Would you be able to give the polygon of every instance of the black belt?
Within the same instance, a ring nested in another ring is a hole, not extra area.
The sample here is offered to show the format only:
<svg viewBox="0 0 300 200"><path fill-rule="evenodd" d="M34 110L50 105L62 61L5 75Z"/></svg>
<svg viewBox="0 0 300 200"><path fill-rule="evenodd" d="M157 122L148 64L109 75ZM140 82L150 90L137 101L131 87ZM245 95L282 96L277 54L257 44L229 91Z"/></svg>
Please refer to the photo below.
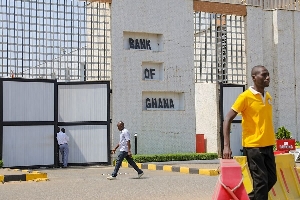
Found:
<svg viewBox="0 0 300 200"><path fill-rule="evenodd" d="M69 144L67 143L63 143L65 144ZM63 144L59 144L59 145L63 145Z"/></svg>

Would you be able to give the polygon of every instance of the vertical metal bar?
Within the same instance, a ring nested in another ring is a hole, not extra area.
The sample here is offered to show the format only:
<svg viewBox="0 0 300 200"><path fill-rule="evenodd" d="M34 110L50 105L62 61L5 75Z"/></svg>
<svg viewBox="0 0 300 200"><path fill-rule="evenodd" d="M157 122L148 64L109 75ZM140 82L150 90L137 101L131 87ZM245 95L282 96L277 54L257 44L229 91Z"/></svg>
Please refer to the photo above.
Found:
<svg viewBox="0 0 300 200"><path fill-rule="evenodd" d="M10 15L8 13L8 1L10 0L6 0L6 11L7 15L5 16L9 16L7 18L7 24L8 28L6 38L6 54L7 52L6 56L7 72L7 76L9 76L9 61L8 63L9 59L8 60L9 56L9 47L8 49L9 45L9 40L10 24Z"/></svg>
<svg viewBox="0 0 300 200"><path fill-rule="evenodd" d="M90 44L91 45L90 48L91 54L87 57L89 57L89 61L88 64L90 64L90 75L91 77L89 78L93 79L93 66L94 68L93 63L92 56L94 53L93 48L94 50L93 45L93 30L94 26L93 13L93 7L94 3L89 4L91 5L90 13L91 23L90 33L89 35L91 39Z"/></svg>
<svg viewBox="0 0 300 200"><path fill-rule="evenodd" d="M73 41L74 25L74 21L73 23L74 16L73 11L74 13L74 1L71 1L71 6L70 4L71 10L71 14L70 12L71 20L71 42L70 40L71 46L70 44L71 51L70 58L71 56L70 60L71 66L69 71L68 72L69 79L72 79L71 75L73 70L72 68L74 64L73 61ZM79 48L77 52L78 52L79 55Z"/></svg>
<svg viewBox="0 0 300 200"><path fill-rule="evenodd" d="M36 72L37 74L38 68L37 56L38 48L38 44L37 46L38 38L38 29L37 31L38 27L38 2L36 2L36 29L35 27L36 35L35 33L36 37L36 42L35 47L36 45L35 59L36 65L35 63ZM36 73L35 76L37 76Z"/></svg>
<svg viewBox="0 0 300 200"><path fill-rule="evenodd" d="M101 70L100 61L100 46L99 37L97 37L98 41L97 40L98 49L97 47L98 54L97 58L98 62L97 65L98 63L98 80L100 80L100 68ZM96 31L97 31L96 33L92 33L91 36L96 35L98 35L99 31L100 33L102 32L98 30L100 30L99 25L101 19L98 19L102 16L99 16L99 3L97 3L97 27ZM105 26L105 21L103 25ZM105 33L104 34L105 36ZM101 39L100 40L101 42Z"/></svg>
<svg viewBox="0 0 300 200"><path fill-rule="evenodd" d="M215 27L215 46L214 44L215 50L215 64L216 68L215 66L216 72L216 81L218 80L217 76L218 60L218 49L217 44L218 46L217 42L218 44L218 35L217 24L218 14L215 14L215 22L214 27L215 25L214 29ZM212 78L212 83L213 81L213 66L212 68L211 74Z"/></svg>
<svg viewBox="0 0 300 200"><path fill-rule="evenodd" d="M3 131L4 127L3 126L3 105L4 107L3 102L3 80L0 80L0 160L4 159L3 158L3 133L4 135Z"/></svg>
<svg viewBox="0 0 300 200"><path fill-rule="evenodd" d="M84 81L86 81L86 72L87 58L87 42L86 39L84 43L86 44L84 45L85 51L85 57L84 72ZM84 22L86 22L86 12L87 6L86 2L84 2ZM87 37L86 28L84 34L85 38Z"/></svg>
<svg viewBox="0 0 300 200"><path fill-rule="evenodd" d="M13 64L15 66L17 65L16 60L17 59L16 52L17 52L16 49L17 44L16 39L16 1L14 1L13 12L14 13L13 16L14 20L13 18L13 27L14 31L13 38L14 43L13 46L13 50L14 56L13 54L14 58L13 56L14 63L11 64L11 69L13 68ZM13 72L15 76L17 73L16 68L16 66Z"/></svg>
<svg viewBox="0 0 300 200"><path fill-rule="evenodd" d="M0 47L2 56L1 57L1 61L2 63L1 68L2 76L4 76L4 37L5 37L4 33L4 29L2 28L1 31L1 45ZM6 21L2 20L4 21L1 21L1 27L6 27L7 27ZM7 13L5 13L5 16L7 16Z"/></svg>
<svg viewBox="0 0 300 200"><path fill-rule="evenodd" d="M104 3L103 6L103 10L105 10L104 15L103 25L104 29L104 46L103 61L103 65L102 65L103 67L101 69L101 73L103 70L103 73L102 73L104 77L105 80L106 78L108 73L107 72L108 67L107 64L107 49L108 51L107 46L108 48L107 39L107 27L106 27L108 23L107 22L107 5L109 8L109 4L108 3ZM101 25L100 26L101 28ZM101 59L102 61L102 58Z"/></svg>
<svg viewBox="0 0 300 200"><path fill-rule="evenodd" d="M226 52L225 63L225 67L224 71L225 73L226 83L228 83L228 28L227 24L228 20L227 17L228 17L226 14L225 19L225 28L226 44L225 42L226 48Z"/></svg>
<svg viewBox="0 0 300 200"><path fill-rule="evenodd" d="M233 71L234 73L233 66L233 43L232 45L233 41L233 36L232 32L233 28L233 22L232 24L233 18L232 14L231 16L230 14L230 53L231 57L230 59L231 67L230 65L231 77L231 81L234 81L234 76Z"/></svg>
<svg viewBox="0 0 300 200"><path fill-rule="evenodd" d="M243 66L243 61L244 63L243 56L243 41L244 31L242 23L243 22L243 18L244 17L240 16L240 26L241 32L240 36L241 40L241 66ZM244 72L242 69L242 83L244 83Z"/></svg>
<svg viewBox="0 0 300 200"><path fill-rule="evenodd" d="M224 62L224 66L223 71L224 75L223 79L227 84L228 82L228 45L227 47L228 43L227 30L228 29L227 26L227 15L225 15L225 28L224 26L225 30L225 55L224 59L226 59L222 62Z"/></svg>
<svg viewBox="0 0 300 200"><path fill-rule="evenodd" d="M62 27L60 23L59 17L63 16L62 15L61 11L60 10L60 0L57 0L57 30L56 30L58 35L57 36L58 40L57 41L57 68L56 66L57 70L57 75L56 75L58 80L61 79L61 75L60 71L61 65L61 56L60 58L61 54L61 31Z"/></svg>
<svg viewBox="0 0 300 200"><path fill-rule="evenodd" d="M56 139L57 130L58 124L58 84L56 80L54 83L54 165L55 167L59 167L59 148L58 143Z"/></svg>
<svg viewBox="0 0 300 200"><path fill-rule="evenodd" d="M218 75L218 82L222 82L223 84L223 68L222 70L223 66L223 15L220 15L220 28L219 37L218 37L220 41L219 40L220 47L219 45L220 49L220 57L221 65L218 65L218 71L217 69Z"/></svg>
<svg viewBox="0 0 300 200"><path fill-rule="evenodd" d="M195 81L197 84L198 80L198 72L197 59L196 61L197 57L197 47L196 38L196 34L198 30L197 31L197 26L196 26L197 24L196 15L197 17L196 12L194 12L194 65L195 71L194 69L195 73Z"/></svg>
<svg viewBox="0 0 300 200"><path fill-rule="evenodd" d="M42 21L43 24L41 25L43 26L42 31L42 50L40 50L40 52L42 56L42 61L41 63L41 59L39 63L40 67L39 66L40 70L43 65L45 66L42 72L47 76L47 63L43 61L47 60L45 58L45 45L46 47L45 42L45 37L47 37L47 34L44 33L46 33L45 28L45 17L42 17L43 20ZM43 16L45 13L45 0L43 0L43 6L42 11L43 9ZM42 77L42 75L40 72L40 76ZM47 42L47 39L46 40Z"/></svg>
<svg viewBox="0 0 300 200"><path fill-rule="evenodd" d="M239 56L238 51L238 39L237 34L238 36L237 25L237 16L235 16L235 35L236 39L235 37L236 45L236 51L235 55L236 55L237 71L237 82L240 82L239 78L240 74L239 75L239 70L242 69L242 65L240 69L240 66L238 60L238 54Z"/></svg>
<svg viewBox="0 0 300 200"><path fill-rule="evenodd" d="M15 35L18 34L17 29L17 27L18 29L16 20L17 16L16 5L16 1L14 1L14 42L13 47L14 51L13 49L14 55L13 54L14 59L13 57L14 63L12 64L12 68L14 64L15 67L13 72L16 77L17 71L17 66L18 50L18 36Z"/></svg>
<svg viewBox="0 0 300 200"><path fill-rule="evenodd" d="M67 13L66 8L68 1L66 0L64 0L63 12L64 17L63 24L64 31L63 38L63 45L60 46L60 49L63 51L59 51L63 54L61 55L60 56L60 60L61 64L63 62L65 76L64 80L65 78L66 80L66 71L65 54L67 46L66 41L66 35L68 34L66 28ZM62 74L62 66L60 69L60 74ZM62 78L63 80L63 76L61 76ZM63 61L62 60L63 58Z"/></svg>
<svg viewBox="0 0 300 200"><path fill-rule="evenodd" d="M213 29L212 31L213 27L213 18L215 19L214 22L215 20L214 26L216 26L216 14L214 14L210 13L209 16L209 26L210 26L209 28L210 32L209 30L210 44L210 58L211 56L210 63L210 70L211 71L207 70L208 74L210 71L210 81L212 84L214 80L213 75L213 68L214 68L213 64L214 58L213 51ZM215 32L214 33L216 37L216 27L214 27ZM214 40L215 43L217 41L215 40Z"/></svg>
<svg viewBox="0 0 300 200"><path fill-rule="evenodd" d="M194 46L195 44L194 54L198 57L199 55L198 56L197 52L200 51L199 53L200 55L201 53L201 43L199 42L201 38L200 32L201 28L200 25L201 25L200 21L201 17L201 12L196 12L194 18L195 16L195 21L194 26L195 26L194 30L195 28L196 30L198 25L198 30L197 30L198 35L195 35L194 38ZM196 82L200 82L201 76L201 61L200 56L199 59L199 66L195 66L198 68L194 71L196 71ZM199 50L197 48L196 49L198 42L199 44ZM197 18L198 16L198 20L197 22ZM198 70L199 68L199 72Z"/></svg>
<svg viewBox="0 0 300 200"><path fill-rule="evenodd" d="M207 24L205 22L205 31L204 38L205 36L204 41L204 57L205 55L204 64L206 68L207 66L207 59L208 55L207 54L208 50L207 43L207 27L206 29ZM208 82L209 70L207 70L206 81L207 82ZM209 14L209 19L211 25L211 15L211 14ZM211 26L210 27L210 37L209 35L210 39L211 39ZM207 15L204 17L207 19L206 17ZM212 63L212 59L211 62L209 63ZM210 41L211 44L211 40ZM211 46L210 47L211 49Z"/></svg>
<svg viewBox="0 0 300 200"><path fill-rule="evenodd" d="M28 37L29 35L28 42L28 64L29 78L31 73L30 71L31 65L31 63L30 65L31 59L31 14L32 6L31 8L32 3L30 0L29 5L29 14L28 18L29 18L28 22L29 32Z"/></svg>
<svg viewBox="0 0 300 200"><path fill-rule="evenodd" d="M54 25L52 28L52 0L50 0L49 12L50 16L50 41L49 43L51 44L50 55L50 60L51 58L50 65L50 71L51 75L50 78L53 79L54 77L54 58L51 57L53 57L54 41L54 34L52 29L54 29ZM56 130L56 127L55 128Z"/></svg>
<svg viewBox="0 0 300 200"><path fill-rule="evenodd" d="M81 61L79 55L81 55L80 39L80 33L81 29L80 27L81 17L81 13L79 11L79 5L77 1L77 15L78 13L77 22L78 25L77 30L78 28L77 35L77 44L78 48L77 61L78 59L77 64L77 78L80 79L80 69Z"/></svg>
<svg viewBox="0 0 300 200"><path fill-rule="evenodd" d="M25 76L24 75L24 31L25 21L22 20L25 18L25 7L24 10L24 15L23 12L23 2L21 2L21 23L22 29L21 27L22 35L22 40L21 55L22 55L21 58L21 77Z"/></svg>

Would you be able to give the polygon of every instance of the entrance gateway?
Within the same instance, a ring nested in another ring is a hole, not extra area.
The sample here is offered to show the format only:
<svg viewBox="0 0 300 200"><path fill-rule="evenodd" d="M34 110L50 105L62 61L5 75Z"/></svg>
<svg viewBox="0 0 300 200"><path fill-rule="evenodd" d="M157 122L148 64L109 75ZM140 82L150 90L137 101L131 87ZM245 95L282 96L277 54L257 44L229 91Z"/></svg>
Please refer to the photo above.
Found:
<svg viewBox="0 0 300 200"><path fill-rule="evenodd" d="M60 83L55 80L35 79L8 79L2 78L0 81L0 98L0 160L3 160L4 167L33 166L59 166L58 155L59 157L56 135L57 126L65 128L66 132L70 139L69 144L69 165L106 164L110 164L110 158L109 144L110 138L110 82L106 81L76 82Z"/></svg>

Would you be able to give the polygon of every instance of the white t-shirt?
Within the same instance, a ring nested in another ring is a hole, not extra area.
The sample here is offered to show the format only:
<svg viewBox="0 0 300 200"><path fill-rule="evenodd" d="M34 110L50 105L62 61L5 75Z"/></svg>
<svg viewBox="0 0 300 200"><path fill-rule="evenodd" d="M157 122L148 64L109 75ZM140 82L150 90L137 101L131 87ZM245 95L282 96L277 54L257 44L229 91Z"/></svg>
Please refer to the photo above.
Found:
<svg viewBox="0 0 300 200"><path fill-rule="evenodd" d="M130 134L127 129L124 128L121 132L120 130L120 140L119 144L120 148L120 151L124 151L128 152L128 147L127 142L130 141Z"/></svg>
<svg viewBox="0 0 300 200"><path fill-rule="evenodd" d="M69 139L69 138L66 134L61 131L58 133L57 134L57 140L59 145L63 144L68 143Z"/></svg>

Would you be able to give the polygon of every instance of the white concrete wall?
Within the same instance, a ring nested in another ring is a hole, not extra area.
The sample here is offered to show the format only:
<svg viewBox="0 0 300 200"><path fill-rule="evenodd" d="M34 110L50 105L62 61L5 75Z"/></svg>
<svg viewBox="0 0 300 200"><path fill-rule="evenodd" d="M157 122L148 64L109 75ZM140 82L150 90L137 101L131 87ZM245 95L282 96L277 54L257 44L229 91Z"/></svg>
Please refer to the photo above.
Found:
<svg viewBox="0 0 300 200"><path fill-rule="evenodd" d="M247 51L247 62L248 76L250 79L250 72L252 67L256 65L261 64L267 67L270 73L271 79L270 87L268 89L273 97L273 105L274 121L275 131L279 126L284 126L292 132L294 138L298 139L298 132L300 127L299 118L299 89L297 77L300 75L299 64L300 59L299 55L300 51L299 45L300 41L299 37L300 29L299 24L300 12L282 10L268 11L263 11L261 8L247 7L246 31ZM251 85L252 81L247 83Z"/></svg>
<svg viewBox="0 0 300 200"><path fill-rule="evenodd" d="M133 145L134 141L134 132L138 132L138 154L145 154L185 152L195 152L195 95L193 53L193 0L151 0L123 0L121 1L115 1L112 5L112 90L113 93L112 98L112 146L115 146L119 139L119 133L116 126L117 122L121 120L125 122L125 126L131 133ZM184 94L184 110L176 111L157 110L151 111L147 110L143 110L143 92L155 92L172 92ZM164 46L162 51L127 49L124 46L124 32L128 33L155 34L162 35L160 43ZM142 63L145 62L163 63L164 73L163 80L143 80Z"/></svg>
<svg viewBox="0 0 300 200"><path fill-rule="evenodd" d="M218 87L216 83L196 83L195 88L195 96L196 118L196 134L204 134L207 143L206 146L206 152L213 152L218 153L219 133L219 126L220 128L218 112L219 106L218 101L219 103Z"/></svg>
<svg viewBox="0 0 300 200"><path fill-rule="evenodd" d="M295 66L296 68L294 57L295 44L294 43L294 23L300 24L299 22L293 21L293 12L283 10L279 10L273 12L277 17L278 32L273 34L278 34L278 44L275 44L275 48L277 49L277 56L278 60L277 65L277 70L274 71L277 73L278 80L277 78L276 82L278 85L278 89L275 94L276 94L276 98L274 99L278 101L277 113L275 121L277 121L277 126L284 126L293 133L294 138L297 134L296 127L296 101L296 93L297 87L295 84L296 77L295 76Z"/></svg>
<svg viewBox="0 0 300 200"><path fill-rule="evenodd" d="M293 26L294 30L294 43L295 51L294 49L295 61L295 72L294 70L295 82L296 87L295 96L295 101L296 109L295 107L296 115L296 120L297 124L296 128L297 134L293 134L295 135L293 136L297 138L297 140L300 140L300 121L299 123L300 115L300 78L297 77L300 77L300 66L299 68L300 62L300 28L299 24L300 20L300 12L293 12L294 16L294 23L298 24L298 26Z"/></svg>

